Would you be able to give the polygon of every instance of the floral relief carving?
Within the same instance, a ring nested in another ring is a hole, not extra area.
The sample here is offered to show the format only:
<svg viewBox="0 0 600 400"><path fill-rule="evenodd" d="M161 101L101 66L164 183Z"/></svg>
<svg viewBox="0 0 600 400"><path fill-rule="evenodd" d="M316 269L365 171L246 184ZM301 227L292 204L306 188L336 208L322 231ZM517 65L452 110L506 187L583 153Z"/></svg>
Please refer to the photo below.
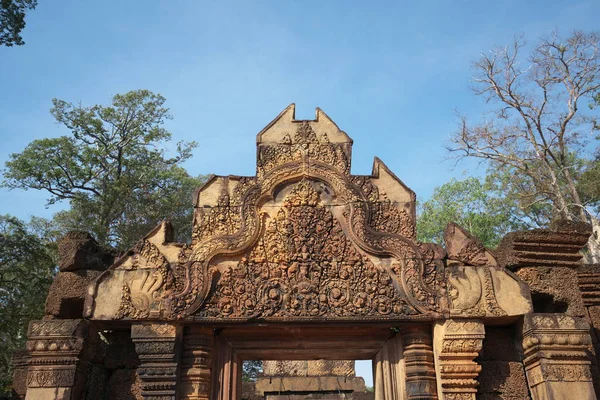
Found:
<svg viewBox="0 0 600 400"><path fill-rule="evenodd" d="M333 216L328 207L320 203L320 196L309 180L303 180L295 185L274 217L267 222L263 238L233 267L227 267L221 272L213 294L206 307L196 315L200 318L214 318L225 315L231 318L261 318L313 317L386 316L392 314L408 315L417 314L416 310L396 293L389 273L374 264L366 255L361 253L345 235L341 223Z"/></svg>

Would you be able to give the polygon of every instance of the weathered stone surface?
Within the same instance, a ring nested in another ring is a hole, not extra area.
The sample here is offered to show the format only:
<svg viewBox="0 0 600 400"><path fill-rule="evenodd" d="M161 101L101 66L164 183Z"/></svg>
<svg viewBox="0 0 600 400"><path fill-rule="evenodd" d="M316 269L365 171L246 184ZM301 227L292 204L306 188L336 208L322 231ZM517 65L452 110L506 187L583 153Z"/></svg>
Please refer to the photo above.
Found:
<svg viewBox="0 0 600 400"><path fill-rule="evenodd" d="M576 269L564 267L529 266L520 268L514 272L523 282L527 283L531 292L535 312L563 312L569 315L578 316L585 316L586 314L581 295L578 289L578 279Z"/></svg>
<svg viewBox="0 0 600 400"><path fill-rule="evenodd" d="M62 271L57 274L50 288L46 299L45 312L47 316L58 318L82 318L84 307L85 298L87 293L88 286L98 278L102 272L98 270L79 270L75 271Z"/></svg>
<svg viewBox="0 0 600 400"><path fill-rule="evenodd" d="M482 369L479 376L479 386L476 399L497 400L523 400L530 399L525 372L522 363L515 361L481 361Z"/></svg>
<svg viewBox="0 0 600 400"><path fill-rule="evenodd" d="M118 369L111 373L106 384L106 399L117 400L143 400L141 393L141 383L136 373L136 369Z"/></svg>
<svg viewBox="0 0 600 400"><path fill-rule="evenodd" d="M482 347L482 343L485 336L485 329L481 320L449 319L444 322L437 323L434 328L434 351L436 359L436 365L438 392L441 398L458 398L464 400L475 400L478 384L477 380L481 367L476 360Z"/></svg>
<svg viewBox="0 0 600 400"><path fill-rule="evenodd" d="M257 380L256 385L256 391L263 394L277 392L281 391L295 393L302 392L306 395L312 393L316 395L320 392L334 392L338 391L347 392L365 392L365 386L364 379L360 377L346 377L328 376L306 377L272 377L268 379Z"/></svg>
<svg viewBox="0 0 600 400"><path fill-rule="evenodd" d="M514 326L510 325L511 326L486 326L485 331L485 337L483 341L483 347L478 360L487 361L520 361L520 344L517 340Z"/></svg>
<svg viewBox="0 0 600 400"><path fill-rule="evenodd" d="M81 398L84 392L91 365L86 355L85 349L86 341L90 332L90 322L79 319L62 319L60 320L30 321L28 331L28 339L26 347L29 354L26 399L72 399Z"/></svg>
<svg viewBox="0 0 600 400"><path fill-rule="evenodd" d="M583 303L586 308L588 318L591 326L592 348L590 351L592 364L591 367L596 394L597 397L600 397L600 264L590 264L588 265L582 265L578 267L577 272L579 287Z"/></svg>
<svg viewBox="0 0 600 400"><path fill-rule="evenodd" d="M72 271L86 269L104 270L113 263L115 253L101 248L94 238L88 232L75 231L71 231L60 240L58 244L59 267L60 271Z"/></svg>
<svg viewBox="0 0 600 400"><path fill-rule="evenodd" d="M355 377L355 362L342 360L315 360L293 361L274 361L268 360L263 362L263 374L257 378L254 390L268 400L283 398L300 399L333 399L342 398L338 392L342 391L346 398L356 398L353 393L360 392L366 392L366 387L363 378Z"/></svg>
<svg viewBox="0 0 600 400"><path fill-rule="evenodd" d="M18 350L13 353L12 358L13 373L12 388L12 398L22 400L20 399L25 399L25 395L27 390L27 366L29 355L26 350Z"/></svg>
<svg viewBox="0 0 600 400"><path fill-rule="evenodd" d="M280 376L285 376L289 377L296 376L304 377L309 376L355 376L354 361L336 360L315 360L293 361L272 361L268 360L263 362L263 374L265 377Z"/></svg>
<svg viewBox="0 0 600 400"><path fill-rule="evenodd" d="M573 222L562 221L554 223L554 229L537 229L526 231L511 232L504 237L495 252L500 265L512 269L527 266L550 266L577 267L582 257L580 251L587 242L591 232L591 225Z"/></svg>
<svg viewBox="0 0 600 400"><path fill-rule="evenodd" d="M541 399L575 398L580 399L596 399L588 354L591 343L589 332L589 323L583 318L570 316L562 314L529 314L523 317L522 335L524 358L523 362L531 395L534 400Z"/></svg>
<svg viewBox="0 0 600 400"><path fill-rule="evenodd" d="M451 260L462 262L466 265L479 266L497 266L497 261L491 252L487 250L481 241L473 236L463 228L454 223L449 223L444 232L444 237L448 258Z"/></svg>

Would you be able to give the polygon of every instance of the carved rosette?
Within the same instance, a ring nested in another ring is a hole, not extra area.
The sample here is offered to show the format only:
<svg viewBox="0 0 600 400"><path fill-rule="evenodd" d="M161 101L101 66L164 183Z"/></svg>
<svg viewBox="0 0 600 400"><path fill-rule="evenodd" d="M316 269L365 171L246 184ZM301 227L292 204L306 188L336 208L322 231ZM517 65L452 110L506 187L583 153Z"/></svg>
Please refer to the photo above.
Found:
<svg viewBox="0 0 600 400"><path fill-rule="evenodd" d="M180 327L169 323L142 323L131 325L131 336L141 363L136 372L141 380L142 396L148 400L175 400L178 375L177 348L180 335Z"/></svg>
<svg viewBox="0 0 600 400"><path fill-rule="evenodd" d="M441 350L438 356L442 392L445 399L475 400L478 384L477 379L482 367L474 361L481 350L485 334L483 322L476 320L455 320L451 319L444 322L441 344Z"/></svg>
<svg viewBox="0 0 600 400"><path fill-rule="evenodd" d="M37 392L39 396L49 396L53 393L63 393L74 398L78 398L89 364L80 358L84 349L85 341L88 334L88 321L78 319L76 320L56 320L34 321L30 322L28 332L28 340L26 346L29 355L28 364L27 387L28 392Z"/></svg>
<svg viewBox="0 0 600 400"><path fill-rule="evenodd" d="M563 314L530 314L525 316L523 326L522 340L524 353L524 362L528 383L533 399L550 398L569 398L572 394L582 399L595 399L588 355L588 350L591 345L591 338L589 334L589 325L584 318L568 316ZM578 382L576 395L569 392L573 387L568 384Z"/></svg>
<svg viewBox="0 0 600 400"><path fill-rule="evenodd" d="M406 372L406 388L408 400L413 400L438 399L437 393L436 376L433 353L431 327L428 325L419 326L415 325L402 330L401 333Z"/></svg>

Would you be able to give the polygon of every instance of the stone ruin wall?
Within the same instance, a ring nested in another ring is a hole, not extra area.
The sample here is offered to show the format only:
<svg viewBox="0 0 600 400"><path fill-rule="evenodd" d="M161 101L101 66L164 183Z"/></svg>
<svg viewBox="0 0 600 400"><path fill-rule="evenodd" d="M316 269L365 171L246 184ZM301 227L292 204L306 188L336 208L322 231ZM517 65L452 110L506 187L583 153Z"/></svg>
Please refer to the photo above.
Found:
<svg viewBox="0 0 600 400"><path fill-rule="evenodd" d="M562 222L548 229L510 233L493 253L462 228L450 223L445 234L446 247L416 242L413 193L377 159L372 176L350 176L351 140L319 109L316 121L296 121L290 106L259 135L257 177L216 177L198 192L193 242L190 246L172 243L172 227L163 222L122 257L100 248L87 233L70 233L60 244L60 270L49 291L44 319L29 324L27 348L13 356L15 399L197 399L226 400L215 391L222 390L235 399L235 362L226 362L232 351L216 334L220 322L243 324L254 318L266 322L293 323L349 321L357 324L386 323L398 331L374 358L376 399L595 399L600 392L600 265L581 265L581 250L591 233L588 225ZM260 252L285 238L284 226L306 231L296 243L263 258ZM353 259L352 264L339 265L331 251L341 251L339 260ZM269 225L262 226L261 210L267 210ZM278 373L288 363L276 362L272 369ZM299 362L297 371L309 370L309 362ZM366 279L354 279L358 270ZM328 247L333 236L337 247ZM261 295L246 298L239 293Z"/></svg>

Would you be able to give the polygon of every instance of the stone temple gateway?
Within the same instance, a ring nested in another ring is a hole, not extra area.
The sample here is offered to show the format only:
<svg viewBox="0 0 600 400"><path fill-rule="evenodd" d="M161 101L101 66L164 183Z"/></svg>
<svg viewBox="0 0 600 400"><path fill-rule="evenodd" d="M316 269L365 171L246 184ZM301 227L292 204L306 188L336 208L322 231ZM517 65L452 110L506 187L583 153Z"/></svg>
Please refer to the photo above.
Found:
<svg viewBox="0 0 600 400"><path fill-rule="evenodd" d="M596 334L600 320L600 268L579 265L580 251L589 236L589 228L580 224L561 224L558 229L518 232L508 235L494 254L458 225L450 224L445 231L445 246L417 242L415 196L377 157L370 176L351 175L352 140L319 108L314 121L296 120L292 104L258 134L256 176L213 176L195 194L193 232L190 244L173 243L170 223L163 222L120 258L113 260L84 235L75 233L61 243L60 270L47 299L45 319L29 323L27 350L15 355L14 393L18 399L240 399L242 360L373 360L376 400L431 399L596 399L593 376L597 377Z"/></svg>

